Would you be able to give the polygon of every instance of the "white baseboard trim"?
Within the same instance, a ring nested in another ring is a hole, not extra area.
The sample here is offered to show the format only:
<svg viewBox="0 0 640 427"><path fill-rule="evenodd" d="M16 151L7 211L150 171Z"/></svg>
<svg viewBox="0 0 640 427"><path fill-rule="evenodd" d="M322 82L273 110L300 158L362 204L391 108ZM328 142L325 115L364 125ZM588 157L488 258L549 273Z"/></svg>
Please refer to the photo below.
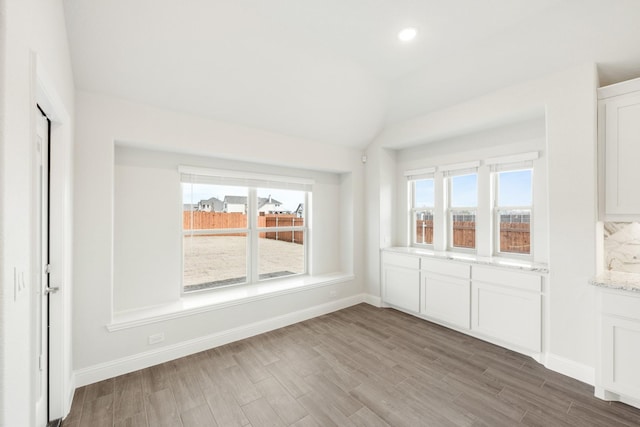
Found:
<svg viewBox="0 0 640 427"><path fill-rule="evenodd" d="M586 365L552 354L546 354L546 360L545 367L549 369L591 385L595 385L595 368L590 366Z"/></svg>
<svg viewBox="0 0 640 427"><path fill-rule="evenodd" d="M634 407L636 408L640 408L640 400L629 397L612 392L596 385L594 395L598 398L607 401L618 401Z"/></svg>
<svg viewBox="0 0 640 427"><path fill-rule="evenodd" d="M640 409L640 400L635 399L623 396L620 396L618 400L621 402L634 407Z"/></svg>
<svg viewBox="0 0 640 427"><path fill-rule="evenodd" d="M369 294L363 294L364 296L364 302L368 304L378 308L382 307L382 302L381 297Z"/></svg>
<svg viewBox="0 0 640 427"><path fill-rule="evenodd" d="M118 359L74 371L75 381L75 386L80 387L169 361L192 354L253 336L346 308L360 303L365 302L365 294L357 294L352 296L272 318L209 335Z"/></svg>

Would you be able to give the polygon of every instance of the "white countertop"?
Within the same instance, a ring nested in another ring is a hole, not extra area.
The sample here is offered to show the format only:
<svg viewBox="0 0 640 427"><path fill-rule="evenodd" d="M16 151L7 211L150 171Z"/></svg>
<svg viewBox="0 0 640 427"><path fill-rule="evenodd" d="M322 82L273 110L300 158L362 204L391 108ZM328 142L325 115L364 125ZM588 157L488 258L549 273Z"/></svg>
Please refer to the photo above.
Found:
<svg viewBox="0 0 640 427"><path fill-rule="evenodd" d="M474 264L494 266L526 271L542 273L548 273L548 264L536 263L524 260L514 259L499 257L484 257L473 254L459 253L447 251L437 251L426 249L410 247L390 247L382 249L383 251L430 257L455 261L466 262Z"/></svg>
<svg viewBox="0 0 640 427"><path fill-rule="evenodd" d="M640 274L616 271L605 271L589 281L592 285L612 289L640 292Z"/></svg>

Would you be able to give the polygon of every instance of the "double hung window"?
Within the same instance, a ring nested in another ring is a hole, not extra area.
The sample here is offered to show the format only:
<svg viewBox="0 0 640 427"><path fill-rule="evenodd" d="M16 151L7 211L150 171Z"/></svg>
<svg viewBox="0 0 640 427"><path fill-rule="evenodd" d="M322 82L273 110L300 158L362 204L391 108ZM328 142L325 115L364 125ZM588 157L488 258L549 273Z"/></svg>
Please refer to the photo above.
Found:
<svg viewBox="0 0 640 427"><path fill-rule="evenodd" d="M478 204L478 176L477 172L468 173L451 174L448 178L448 219L449 249L476 249L476 216Z"/></svg>
<svg viewBox="0 0 640 427"><path fill-rule="evenodd" d="M248 284L269 279L307 273L307 244L308 238L307 209L311 195L311 181L305 179L209 170L183 167L181 171L182 194L183 238L183 291L187 292L240 284Z"/></svg>
<svg viewBox="0 0 640 427"><path fill-rule="evenodd" d="M495 189L495 205L494 210L495 250L496 254L518 254L527 255L531 254L531 233L533 196L532 191L532 182L533 170L529 168L512 170L497 170L494 175Z"/></svg>
<svg viewBox="0 0 640 427"><path fill-rule="evenodd" d="M412 203L411 214L413 226L413 244L420 245L433 245L433 239L434 197L434 179L431 177L411 180L411 197Z"/></svg>

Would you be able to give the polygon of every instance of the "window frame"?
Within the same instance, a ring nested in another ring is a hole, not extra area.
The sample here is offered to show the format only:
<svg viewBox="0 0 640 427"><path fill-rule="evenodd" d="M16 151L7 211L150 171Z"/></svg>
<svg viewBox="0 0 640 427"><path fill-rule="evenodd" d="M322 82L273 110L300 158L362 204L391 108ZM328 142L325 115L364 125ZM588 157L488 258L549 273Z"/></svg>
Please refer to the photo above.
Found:
<svg viewBox="0 0 640 427"><path fill-rule="evenodd" d="M309 206L312 197L314 181L306 178L274 176L232 171L213 170L180 166L179 170L181 189L180 208L182 214L184 193L183 184L196 183L247 188L247 204L246 211L247 219L246 228L195 229L186 229L181 224L181 271L180 296L192 295L203 292L210 292L220 289L239 286L251 286L274 280L291 278L308 275L311 269L309 257L311 233ZM246 246L245 281L240 283L236 283L207 287L186 291L184 271L185 265L185 251L184 240L185 236L194 234L213 235L240 234L246 234ZM260 261L259 246L260 232L302 232L303 238L303 271L285 276L259 278L259 265ZM303 225L296 226L258 227L258 189L295 189L304 193ZM195 182L199 177L205 177L212 182ZM226 182L227 178L234 182L247 181L243 184ZM190 176L191 181L185 180L185 176Z"/></svg>
<svg viewBox="0 0 640 427"><path fill-rule="evenodd" d="M492 186L493 190L492 213L492 222L493 234L492 255L497 257L529 260L533 259L534 237L534 168L532 164L521 164L517 165L496 167L491 173ZM529 211L529 253L523 253L503 251L500 250L500 235L501 213L507 211L520 211ZM499 206L499 177L500 173L520 171L531 170L531 205L513 206Z"/></svg>
<svg viewBox="0 0 640 427"><path fill-rule="evenodd" d="M251 260L252 278L257 279L254 281L250 281L249 284L255 284L267 281L300 276L308 274L309 270L308 262L309 258L308 254L309 250L308 239L308 222L306 214L307 209L303 207L303 225L297 226L258 227L257 223L259 215L258 206L258 189L263 187L255 187L249 189L250 195L253 190L253 197L250 197L250 202L253 206L253 213L252 218L249 222L253 221L254 229L252 236L252 244L251 256ZM260 232L290 232L294 233L297 231L302 232L303 238L303 272L291 274L286 276L265 278L260 279L259 264L260 260L259 247ZM309 206L310 191L304 191L304 200L303 202L305 207ZM248 214L251 209L248 206Z"/></svg>
<svg viewBox="0 0 640 427"><path fill-rule="evenodd" d="M456 212L466 212L471 211L474 213L475 221L475 233L477 234L478 225L477 221L478 215L478 206L479 202L478 197L479 181L480 175L477 169L457 170L449 171L446 175L444 182L446 189L446 219L447 251L469 253L477 253L477 235L473 248L454 246L454 234L453 229L454 221L453 219ZM476 206L458 207L451 207L453 184L452 186L453 178L468 175L473 175L476 174Z"/></svg>
<svg viewBox="0 0 640 427"><path fill-rule="evenodd" d="M408 181L409 187L410 206L409 213L409 231L411 243L411 246L419 248L427 248L432 249L434 245L434 237L432 237L431 243L421 243L417 242L416 226L417 216L419 213L430 214L433 220L435 213L435 193L433 202L434 206L421 208L415 207L416 197L416 182L423 180L433 180L434 192L436 181L433 173L416 177L410 177Z"/></svg>

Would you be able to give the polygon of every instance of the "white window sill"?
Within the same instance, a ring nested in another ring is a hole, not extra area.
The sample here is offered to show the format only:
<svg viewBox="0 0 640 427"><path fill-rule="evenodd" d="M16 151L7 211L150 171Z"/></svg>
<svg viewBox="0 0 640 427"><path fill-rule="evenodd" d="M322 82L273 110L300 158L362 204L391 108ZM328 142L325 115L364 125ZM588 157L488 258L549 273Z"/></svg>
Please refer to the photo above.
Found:
<svg viewBox="0 0 640 427"><path fill-rule="evenodd" d="M354 275L345 273L333 273L319 276L297 276L293 278L272 280L256 284L235 286L183 296L178 300L172 303L139 309L114 313L110 324L106 325L107 329L111 332L192 315L265 299L348 281L354 279Z"/></svg>

